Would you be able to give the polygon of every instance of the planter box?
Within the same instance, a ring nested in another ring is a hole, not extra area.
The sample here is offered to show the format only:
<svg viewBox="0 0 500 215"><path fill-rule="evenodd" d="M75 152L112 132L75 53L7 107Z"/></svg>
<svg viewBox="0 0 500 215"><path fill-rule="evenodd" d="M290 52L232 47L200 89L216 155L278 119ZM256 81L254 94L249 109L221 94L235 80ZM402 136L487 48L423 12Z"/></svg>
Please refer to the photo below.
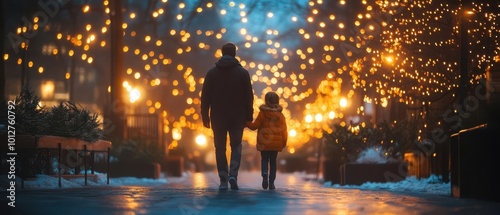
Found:
<svg viewBox="0 0 500 215"><path fill-rule="evenodd" d="M145 178L158 179L160 178L161 168L160 164L156 163L151 163L131 162L114 162L110 163L110 167L111 171L107 174L114 178L121 177L130 177Z"/></svg>
<svg viewBox="0 0 500 215"><path fill-rule="evenodd" d="M83 156L84 174L75 174L75 177L85 177L85 185L87 185L88 176L87 171L88 168L87 163L87 151L90 155L90 163L92 174L94 173L94 152L102 152L107 153L107 163L109 164L109 159L110 149L112 144L110 141L100 140L94 142L90 142L74 138L70 138L57 136L43 136L21 135L17 135L15 141L16 150L31 149L46 149L57 150L58 162L58 172L57 176L59 179L59 187L61 187L61 177L62 179L61 167L63 150L72 150L83 151L85 156ZM22 156L24 153L19 153L21 164L28 158ZM109 173L106 180L109 185ZM22 188L24 185L24 178L22 178ZM109 165L108 166L109 171Z"/></svg>
<svg viewBox="0 0 500 215"><path fill-rule="evenodd" d="M500 177L498 173L499 168L498 153L500 150L500 144L498 144L498 136L500 128L487 124L463 130L452 135L450 139L451 183L451 196L459 198L472 198L496 201L500 201L500 188L498 184Z"/></svg>
<svg viewBox="0 0 500 215"><path fill-rule="evenodd" d="M339 159L327 159L323 161L323 171L322 169L323 175L323 179L325 182L330 180L331 184L340 184L340 175L338 170L340 169L341 163Z"/></svg>
<svg viewBox="0 0 500 215"><path fill-rule="evenodd" d="M45 148L58 149L60 144L61 149L76 150L84 150L85 148L89 151L107 151L107 149L111 147L111 142L103 140L99 140L95 142L90 142L78 139L72 138L63 137L55 136L41 136L21 135L17 135L16 138L16 147L21 148Z"/></svg>
<svg viewBox="0 0 500 215"><path fill-rule="evenodd" d="M431 160L431 156L428 156L421 152L412 152L408 153L404 153L404 159L405 161L408 165L408 175L416 176L419 179L424 178L428 178L431 174L431 166L430 164Z"/></svg>
<svg viewBox="0 0 500 215"><path fill-rule="evenodd" d="M350 163L341 165L340 170L341 185L360 185L366 182L395 182L403 180L406 178L407 169L405 163L401 163L397 163L375 164L354 164Z"/></svg>
<svg viewBox="0 0 500 215"><path fill-rule="evenodd" d="M168 176L179 177L181 177L184 169L184 160L182 156L172 155L174 156L167 156L165 159L165 165L162 165L163 168L166 172Z"/></svg>
<svg viewBox="0 0 500 215"><path fill-rule="evenodd" d="M290 157L282 158L278 158L277 165L277 167L280 172L289 173L298 172L303 171L307 169L307 158L305 157L296 157L292 156Z"/></svg>

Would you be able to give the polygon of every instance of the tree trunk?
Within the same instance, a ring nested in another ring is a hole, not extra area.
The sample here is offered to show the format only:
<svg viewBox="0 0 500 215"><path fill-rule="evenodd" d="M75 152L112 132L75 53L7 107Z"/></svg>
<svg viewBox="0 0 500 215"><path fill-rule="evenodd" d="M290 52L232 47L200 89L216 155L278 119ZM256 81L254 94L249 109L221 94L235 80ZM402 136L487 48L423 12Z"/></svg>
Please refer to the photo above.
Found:
<svg viewBox="0 0 500 215"><path fill-rule="evenodd" d="M122 88L123 76L123 53L122 49L123 43L123 32L122 25L123 21L122 12L122 0L114 0L110 2L112 7L111 20L111 75L110 79L111 93L111 100L108 112L113 128L108 135L114 137L114 142L121 143L124 137L125 115L125 104L122 98L124 92Z"/></svg>

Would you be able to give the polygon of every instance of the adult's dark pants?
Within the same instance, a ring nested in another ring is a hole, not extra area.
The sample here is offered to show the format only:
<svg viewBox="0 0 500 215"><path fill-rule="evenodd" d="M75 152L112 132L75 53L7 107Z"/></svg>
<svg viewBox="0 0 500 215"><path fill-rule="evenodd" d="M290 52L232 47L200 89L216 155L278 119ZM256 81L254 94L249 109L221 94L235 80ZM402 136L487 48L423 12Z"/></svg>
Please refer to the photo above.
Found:
<svg viewBox="0 0 500 215"><path fill-rule="evenodd" d="M261 164L262 176L264 177L269 176L269 181L272 182L274 181L276 177L277 165L276 163L278 151L261 151Z"/></svg>
<svg viewBox="0 0 500 215"><path fill-rule="evenodd" d="M244 127L244 123L231 123L220 122L212 124L212 129L214 133L214 143L215 147L217 168L219 176L222 181L227 181L228 177L232 177L237 178L240 165L242 150L242 138ZM227 137L228 133L230 140L231 153L229 167L228 169L228 163L226 155Z"/></svg>

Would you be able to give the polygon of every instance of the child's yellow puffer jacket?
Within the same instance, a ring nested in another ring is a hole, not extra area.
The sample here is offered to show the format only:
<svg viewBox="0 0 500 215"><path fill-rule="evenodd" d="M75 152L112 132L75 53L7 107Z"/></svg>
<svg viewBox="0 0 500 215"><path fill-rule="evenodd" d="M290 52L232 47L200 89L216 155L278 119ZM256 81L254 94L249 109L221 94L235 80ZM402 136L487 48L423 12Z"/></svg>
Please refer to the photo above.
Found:
<svg viewBox="0 0 500 215"><path fill-rule="evenodd" d="M287 138L288 136L287 127L284 115L281 113L282 107L278 105L269 106L263 105L259 107L260 111L255 121L251 123L247 123L246 126L250 129L254 130L258 129L257 136L257 150L262 151L281 151L287 144Z"/></svg>

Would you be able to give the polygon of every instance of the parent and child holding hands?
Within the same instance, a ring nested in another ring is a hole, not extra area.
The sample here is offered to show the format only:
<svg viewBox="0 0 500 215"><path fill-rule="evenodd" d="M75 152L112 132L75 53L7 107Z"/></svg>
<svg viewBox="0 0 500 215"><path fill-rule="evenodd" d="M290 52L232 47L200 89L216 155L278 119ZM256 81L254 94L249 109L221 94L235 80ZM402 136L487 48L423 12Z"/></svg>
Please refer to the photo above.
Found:
<svg viewBox="0 0 500 215"><path fill-rule="evenodd" d="M286 146L288 134L285 118L282 112L282 108L279 104L279 96L273 92L265 93L265 104L260 106L257 118L253 121L254 110L253 105L254 96L249 73L244 69L236 58L236 46L230 42L221 47L222 56L208 72L205 77L201 95L201 113L203 124L206 128L211 128L213 132L216 157L217 169L220 180L219 190L225 190L229 189L228 182L232 190L238 190L237 178L241 159L243 129L247 127L252 130L257 130L257 149L261 154L261 162L262 188L275 189L274 181L276 177L277 165L276 161L278 153ZM226 156L226 144L228 133L231 150L229 166Z"/></svg>

